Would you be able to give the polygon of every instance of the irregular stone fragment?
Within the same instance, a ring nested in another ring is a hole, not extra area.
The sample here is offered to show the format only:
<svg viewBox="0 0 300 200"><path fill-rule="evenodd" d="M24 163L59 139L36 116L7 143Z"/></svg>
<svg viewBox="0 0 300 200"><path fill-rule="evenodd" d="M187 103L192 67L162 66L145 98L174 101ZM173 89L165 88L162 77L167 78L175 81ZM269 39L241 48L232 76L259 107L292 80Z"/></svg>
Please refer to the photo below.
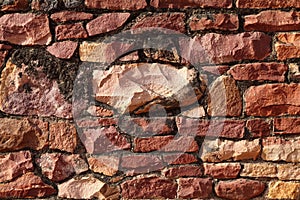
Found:
<svg viewBox="0 0 300 200"><path fill-rule="evenodd" d="M294 200L299 199L300 195L300 189L299 191L300 185L300 183L290 182L277 181L273 181L269 183L269 188L267 196L267 198L274 199L292 199Z"/></svg>
<svg viewBox="0 0 300 200"><path fill-rule="evenodd" d="M279 1L275 0L267 0L269 1L261 0L250 0L252 1L244 0L237 0L236 4L238 8L257 8L255 9L262 8L287 8L289 7L300 8L300 2L297 0L283 0Z"/></svg>
<svg viewBox="0 0 300 200"><path fill-rule="evenodd" d="M103 199L118 199L120 193L119 188L115 187L111 187L105 183L89 175L86 175L86 176L74 178L64 183L58 185L58 197L62 198L83 199L90 199L94 198Z"/></svg>
<svg viewBox="0 0 300 200"><path fill-rule="evenodd" d="M55 123L50 124L50 134L49 138L50 148L53 149L58 149L62 151L65 151L73 153L75 150L78 144L78 138L76 129L75 125L72 124L67 122L59 122Z"/></svg>
<svg viewBox="0 0 300 200"><path fill-rule="evenodd" d="M199 166L195 166L187 165L185 166L180 166L164 169L162 172L163 175L168 178L188 177L197 177L202 176L203 173L200 167Z"/></svg>
<svg viewBox="0 0 300 200"><path fill-rule="evenodd" d="M300 118L275 118L274 121L274 133L277 134L300 134Z"/></svg>
<svg viewBox="0 0 300 200"><path fill-rule="evenodd" d="M299 82L300 80L300 72L299 65L294 63L290 63L292 64L289 64L289 80L293 82Z"/></svg>
<svg viewBox="0 0 300 200"><path fill-rule="evenodd" d="M189 25L191 30L193 31L204 30L208 30L212 29L217 30L228 30L233 31L238 30L239 26L239 22L238 17L237 15L229 14L207 14L205 15L200 15L192 16L190 19Z"/></svg>
<svg viewBox="0 0 300 200"><path fill-rule="evenodd" d="M229 0L213 0L209 1L201 0L184 1L178 0L151 0L150 3L150 5L156 8L204 8L208 7L219 8L231 8L232 6L232 2Z"/></svg>
<svg viewBox="0 0 300 200"><path fill-rule="evenodd" d="M89 8L96 9L100 9L119 10L137 10L145 8L147 5L146 1L144 0L137 0L133 1L129 0L85 0L85 5Z"/></svg>
<svg viewBox="0 0 300 200"><path fill-rule="evenodd" d="M207 198L211 195L212 191L212 180L208 178L181 178L180 177L178 185L179 183L178 196L181 198L188 199L193 198L191 199L198 198Z"/></svg>
<svg viewBox="0 0 300 200"><path fill-rule="evenodd" d="M198 162L198 160L194 155L185 153L175 153L177 154L173 154L163 155L163 160L170 165L178 165L189 164L193 163Z"/></svg>
<svg viewBox="0 0 300 200"><path fill-rule="evenodd" d="M42 154L40 158L37 161L42 170L42 173L51 180L55 182L59 182L64 180L74 174L79 174L88 170L88 166L82 158L80 158L80 155L64 155L60 153L45 153L47 154Z"/></svg>
<svg viewBox="0 0 300 200"><path fill-rule="evenodd" d="M83 4L83 0L63 0L63 2L66 8L76 8L82 5Z"/></svg>
<svg viewBox="0 0 300 200"><path fill-rule="evenodd" d="M243 140L235 142L235 141L217 139L213 141L205 140L202 145L202 152L201 159L205 162L218 162L228 160L246 160L251 159L256 160L260 154L261 148L259 139L256 139L252 141Z"/></svg>
<svg viewBox="0 0 300 200"><path fill-rule="evenodd" d="M277 177L277 168L275 164L269 163L246 163L244 164L243 165L243 169L240 175L243 177L260 177L258 178L267 177L272 178Z"/></svg>
<svg viewBox="0 0 300 200"><path fill-rule="evenodd" d="M212 84L209 90L208 114L212 116L240 116L242 111L242 100L239 89L236 84L235 80L227 76L221 76L213 83Z"/></svg>
<svg viewBox="0 0 300 200"><path fill-rule="evenodd" d="M73 23L75 24L58 25L55 29L56 38L59 40L70 39L87 38L88 36L88 35L82 24L83 23Z"/></svg>
<svg viewBox="0 0 300 200"><path fill-rule="evenodd" d="M57 8L58 6L58 0L33 0L31 4L31 8L34 10L41 10L47 12Z"/></svg>
<svg viewBox="0 0 300 200"><path fill-rule="evenodd" d="M99 106L92 106L88 108L88 112L92 115L94 116L103 118L108 117L112 117L114 113L113 110L109 109Z"/></svg>
<svg viewBox="0 0 300 200"><path fill-rule="evenodd" d="M28 151L20 151L22 152L18 152L5 154L0 155L0 182L4 182L9 181L26 173L30 171L33 171L34 167L33 166L31 153Z"/></svg>
<svg viewBox="0 0 300 200"><path fill-rule="evenodd" d="M120 160L119 157L113 156L106 156L96 155L89 158L88 157L88 161L90 168L93 172L100 173L101 173L108 176L112 176L116 174L118 172Z"/></svg>
<svg viewBox="0 0 300 200"><path fill-rule="evenodd" d="M28 9L29 8L29 4L28 0L11 0L2 2L4 1L2 0L1 3L2 4L1 7L1 11L23 11Z"/></svg>
<svg viewBox="0 0 300 200"><path fill-rule="evenodd" d="M6 65L2 73L0 81L0 110L7 113L17 115L27 115L50 116L54 116L64 118L71 118L71 104L65 100L64 96L60 92L58 83L54 80L50 80L44 73L41 68L37 68L33 69L26 65L25 66L21 60L20 66L14 65L10 59ZM34 62L31 59L30 62Z"/></svg>
<svg viewBox="0 0 300 200"><path fill-rule="evenodd" d="M278 42L276 42L275 47L275 48L277 55L278 60L285 60L293 58L297 58L300 57L300 34L298 33L279 33L278 35L277 33L277 38Z"/></svg>
<svg viewBox="0 0 300 200"><path fill-rule="evenodd" d="M204 174L212 177L216 179L232 179L237 177L238 176L241 169L241 165L237 163L226 163L214 164L204 163Z"/></svg>
<svg viewBox="0 0 300 200"><path fill-rule="evenodd" d="M265 184L263 182L251 180L243 179L236 179L238 180L230 181L220 181L215 187L215 189L217 196L222 198L236 200L247 200L251 199L260 195L264 192L265 188Z"/></svg>
<svg viewBox="0 0 300 200"><path fill-rule="evenodd" d="M73 11L63 11L55 13L54 12L51 16L51 19L56 22L60 23L61 22L75 21L79 21L88 20L93 18L93 14L89 13Z"/></svg>
<svg viewBox="0 0 300 200"><path fill-rule="evenodd" d="M23 14L17 13L12 14L7 14L3 15L0 19L0 40L9 42L14 44L21 45L48 45L51 41L52 38L49 26L49 21L47 15L42 14L38 15L30 13Z"/></svg>
<svg viewBox="0 0 300 200"><path fill-rule="evenodd" d="M277 166L277 170L278 172L277 177L281 180L300 180L300 164L278 164Z"/></svg>
<svg viewBox="0 0 300 200"><path fill-rule="evenodd" d="M251 134L251 135L253 138L269 136L271 131L270 123L268 121L261 119L249 119L246 124L246 128L248 129Z"/></svg>
<svg viewBox="0 0 300 200"><path fill-rule="evenodd" d="M249 64L242 64L236 65L228 71L233 77L235 80L242 81L273 81L284 82L285 80L285 73L286 73L288 69L287 65L279 63L253 63Z"/></svg>
<svg viewBox="0 0 300 200"><path fill-rule="evenodd" d="M0 198L6 199L9 198L34 198L47 197L55 194L56 190L51 186L43 182L41 178L35 175L31 172L30 172L12 181L12 182L0 184Z"/></svg>
<svg viewBox="0 0 300 200"><path fill-rule="evenodd" d="M137 64L130 64L111 67L108 71L98 70L94 71L93 86L96 90L95 95L96 100L100 102L105 103L113 107L120 113L126 113L128 112L138 114L149 112L164 113L166 109L172 109L178 107L178 103L182 107L190 105L196 102L203 94L198 85L191 85L197 77L197 71L194 69L189 69L185 68L177 69L170 65L154 63L141 63ZM204 83L198 83L202 85Z"/></svg>
<svg viewBox="0 0 300 200"><path fill-rule="evenodd" d="M265 160L270 161L277 161L296 162L300 162L300 139L288 139L272 137L267 138L263 139L262 145L263 145L262 153L261 157Z"/></svg>
<svg viewBox="0 0 300 200"><path fill-rule="evenodd" d="M108 32L115 30L122 26L130 16L130 13L106 13L108 14L103 14L88 23L87 24L86 26L89 36L92 36Z"/></svg>
<svg viewBox="0 0 300 200"><path fill-rule="evenodd" d="M137 20L137 22L133 25L131 29L140 29L145 28L156 27L174 30L174 31L178 31L184 33L186 32L184 19L185 21L185 15L182 13L158 13L160 14L155 14L148 16L144 16Z"/></svg>
<svg viewBox="0 0 300 200"><path fill-rule="evenodd" d="M40 150L44 148L48 145L48 135L49 137L48 128L48 123L38 120L29 119L25 118L20 120L16 119L1 118L0 123L0 152L13 151L28 148L36 150Z"/></svg>
<svg viewBox="0 0 300 200"><path fill-rule="evenodd" d="M177 189L177 185L175 181L161 178L157 177L143 177L141 178L136 178L132 180L125 181L125 182L121 184L122 192L122 197L128 199L143 199L156 198L154 199L161 198L168 198L173 199L176 197Z"/></svg>
<svg viewBox="0 0 300 200"><path fill-rule="evenodd" d="M206 114L203 106L199 106L182 112L181 113L180 115L184 117L195 118L200 118L206 116Z"/></svg>
<svg viewBox="0 0 300 200"><path fill-rule="evenodd" d="M74 54L76 49L77 49L78 44L77 42L69 41L62 41L64 42L59 42L55 43L52 45L48 47L47 46L47 51L58 58L66 59L70 59Z"/></svg>
<svg viewBox="0 0 300 200"><path fill-rule="evenodd" d="M253 86L248 89L244 94L245 104L245 110L247 115L254 116L270 116L293 115L298 115L300 112L300 85L292 83L290 84L266 84L258 86Z"/></svg>
<svg viewBox="0 0 300 200"><path fill-rule="evenodd" d="M215 75L223 75L229 70L229 66L225 65L222 65L218 66L206 66L202 67L202 71L203 70L206 72L208 72Z"/></svg>

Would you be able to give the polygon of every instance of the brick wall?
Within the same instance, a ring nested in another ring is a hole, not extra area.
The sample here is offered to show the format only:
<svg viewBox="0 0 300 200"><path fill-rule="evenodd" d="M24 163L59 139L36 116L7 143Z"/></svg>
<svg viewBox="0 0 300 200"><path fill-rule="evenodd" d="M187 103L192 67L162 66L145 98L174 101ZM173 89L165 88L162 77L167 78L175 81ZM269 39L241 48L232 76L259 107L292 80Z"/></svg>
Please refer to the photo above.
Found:
<svg viewBox="0 0 300 200"><path fill-rule="evenodd" d="M0 36L0 199L42 198L47 199L158 199L300 199L300 84L300 0L294 0L142 0L5 0L1 1Z"/></svg>

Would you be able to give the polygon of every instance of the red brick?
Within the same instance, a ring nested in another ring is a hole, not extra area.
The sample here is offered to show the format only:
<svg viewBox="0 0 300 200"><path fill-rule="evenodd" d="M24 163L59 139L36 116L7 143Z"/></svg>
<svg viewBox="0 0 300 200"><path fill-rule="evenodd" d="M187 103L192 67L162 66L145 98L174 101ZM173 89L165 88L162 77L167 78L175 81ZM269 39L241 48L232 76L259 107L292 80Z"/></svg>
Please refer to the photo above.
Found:
<svg viewBox="0 0 300 200"><path fill-rule="evenodd" d="M204 163L204 174L210 176L211 176L216 179L230 179L235 178L238 176L241 169L241 168L240 164L236 163L230 163L212 164Z"/></svg>
<svg viewBox="0 0 300 200"><path fill-rule="evenodd" d="M158 13L160 14L155 14L147 16L144 16L137 20L137 21L132 27L132 29L136 29L151 28L155 27L160 28L170 29L176 31L178 31L184 33L186 32L185 24L184 19L185 21L185 14L183 13Z"/></svg>
<svg viewBox="0 0 300 200"><path fill-rule="evenodd" d="M121 186L122 190L122 197L126 199L153 199L162 198L171 199L175 199L177 191L177 185L174 181L157 177L145 177L141 178L137 178L132 180L125 181Z"/></svg>
<svg viewBox="0 0 300 200"><path fill-rule="evenodd" d="M300 134L300 118L275 118L274 121L274 133L277 134Z"/></svg>
<svg viewBox="0 0 300 200"><path fill-rule="evenodd" d="M70 39L87 38L88 36L87 32L86 31L81 23L74 23L76 24L58 25L55 29L56 38L59 40Z"/></svg>
<svg viewBox="0 0 300 200"><path fill-rule="evenodd" d="M206 14L202 15L195 15L190 18L189 26L192 31L205 30L212 30L210 29L217 30L226 30L233 31L238 30L239 26L239 20L237 15L231 14Z"/></svg>
<svg viewBox="0 0 300 200"><path fill-rule="evenodd" d="M178 196L181 198L185 199L204 198L208 198L210 195L211 197L213 182L212 184L212 180L208 178L181 178L180 177L178 185L179 183Z"/></svg>
<svg viewBox="0 0 300 200"><path fill-rule="evenodd" d="M282 0L281 1L275 0L267 0L269 1L263 0L250 0L252 1L246 0L237 0L236 4L238 8L286 8L291 7L300 8L300 2L297 0Z"/></svg>
<svg viewBox="0 0 300 200"><path fill-rule="evenodd" d="M78 44L77 42L69 41L62 41L64 42L59 42L55 43L52 45L48 47L47 46L47 51L53 55L59 58L65 59L69 59L74 55L75 51L77 48Z"/></svg>
<svg viewBox="0 0 300 200"><path fill-rule="evenodd" d="M82 12L70 11L63 11L55 13L54 12L51 16L51 19L56 22L62 22L75 21L79 21L88 20L93 18L93 14L89 13Z"/></svg>
<svg viewBox="0 0 300 200"><path fill-rule="evenodd" d="M300 112L300 85L292 83L293 84L268 84L257 86L252 86L246 91L244 96L245 100L245 106L246 106L245 110L247 115L254 116L273 116L288 115L286 114L293 115L298 115Z"/></svg>
<svg viewBox="0 0 300 200"><path fill-rule="evenodd" d="M251 137L255 138L260 137L264 137L269 136L271 131L270 124L270 123L263 119L250 119L252 120L248 120L246 124L246 127L249 131L251 135Z"/></svg>
<svg viewBox="0 0 300 200"><path fill-rule="evenodd" d="M156 8L204 8L208 7L219 8L231 8L232 6L232 1L230 0L212 0L208 1L202 0L191 0L187 1L175 0L151 0L150 3L150 5Z"/></svg>
<svg viewBox="0 0 300 200"><path fill-rule="evenodd" d="M166 169L162 171L162 173L165 177L170 178L187 177L203 176L202 175L203 173L200 167L198 166L191 166L185 165L187 166L180 166L169 168Z"/></svg>
<svg viewBox="0 0 300 200"><path fill-rule="evenodd" d="M101 9L120 10L136 10L145 8L147 5L146 0L134 0L136 1L128 0L85 0L85 4L88 8L97 9Z"/></svg>
<svg viewBox="0 0 300 200"><path fill-rule="evenodd" d="M268 32L277 31L287 31L298 30L300 25L300 12L297 12L293 11L287 12L276 10L270 10L268 11L263 11L256 15L251 15L245 16L245 22L244 27L246 31L264 31Z"/></svg>
<svg viewBox="0 0 300 200"><path fill-rule="evenodd" d="M284 64L278 63L253 63L249 64L242 64L236 65L229 70L229 72L233 77L235 80L242 81L273 81L284 82L285 80L285 74L288 70L288 66Z"/></svg>
<svg viewBox="0 0 300 200"><path fill-rule="evenodd" d="M265 184L259 181L250 180L244 179L237 179L239 180L229 181L220 181L215 187L215 189L217 196L222 198L229 199L244 200L253 198L258 196L262 194L263 193L265 188Z"/></svg>
<svg viewBox="0 0 300 200"><path fill-rule="evenodd" d="M275 48L277 55L278 60L285 60L293 58L299 58L300 56L300 33L279 33L276 38L277 38L278 42L275 44Z"/></svg>
<svg viewBox="0 0 300 200"><path fill-rule="evenodd" d="M178 165L189 164L194 163L198 161L196 157L194 155L185 153L176 153L178 154L163 155L163 158L164 162L169 163L167 164Z"/></svg>

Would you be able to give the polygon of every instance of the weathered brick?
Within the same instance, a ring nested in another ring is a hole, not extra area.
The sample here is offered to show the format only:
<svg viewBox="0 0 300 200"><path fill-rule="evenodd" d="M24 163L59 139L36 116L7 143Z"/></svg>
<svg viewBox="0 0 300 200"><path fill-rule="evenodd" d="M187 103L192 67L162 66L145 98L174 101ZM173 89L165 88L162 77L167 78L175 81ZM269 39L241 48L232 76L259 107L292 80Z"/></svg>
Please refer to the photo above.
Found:
<svg viewBox="0 0 300 200"><path fill-rule="evenodd" d="M59 42L55 43L50 46L47 47L47 51L58 58L66 59L70 59L74 54L77 48L78 44L77 42L69 41L62 41L64 42Z"/></svg>
<svg viewBox="0 0 300 200"><path fill-rule="evenodd" d="M235 178L238 176L241 169L241 165L238 163L226 163L214 164L204 163L204 174L212 177L216 179L228 179Z"/></svg>
<svg viewBox="0 0 300 200"><path fill-rule="evenodd" d="M88 158L89 168L94 172L103 174L107 176L111 176L115 175L118 171L119 168L120 158L116 156L111 156L95 155Z"/></svg>
<svg viewBox="0 0 300 200"><path fill-rule="evenodd" d="M258 196L264 192L265 188L265 184L259 181L250 180L244 179L236 179L238 180L228 181L220 181L215 187L215 189L217 196L222 198L235 200L244 199L250 199Z"/></svg>
<svg viewBox="0 0 300 200"><path fill-rule="evenodd" d="M203 15L195 15L191 17L189 22L189 26L192 31L205 30L226 30L233 31L238 30L239 27L239 23L238 16L233 14L207 14Z"/></svg>
<svg viewBox="0 0 300 200"><path fill-rule="evenodd" d="M150 3L150 5L156 8L205 8L209 7L218 8L231 8L232 6L232 1L230 0L210 0L212 1L198 0L185 1L177 0L151 0Z"/></svg>
<svg viewBox="0 0 300 200"><path fill-rule="evenodd" d="M89 13L73 11L62 11L60 12L54 13L50 16L52 20L59 23L62 22L75 21L79 21L88 20L93 18L93 14Z"/></svg>
<svg viewBox="0 0 300 200"><path fill-rule="evenodd" d="M237 0L237 2L236 3L238 8L284 8L293 7L300 8L300 2L297 0L280 0L282 1L272 0L267 1L263 0L250 0L252 1L246 0Z"/></svg>
<svg viewBox="0 0 300 200"><path fill-rule="evenodd" d="M263 145L262 153L261 157L265 160L270 161L277 161L296 162L300 162L300 140L298 139L288 139L272 137L267 138L263 139L262 145Z"/></svg>
<svg viewBox="0 0 300 200"><path fill-rule="evenodd" d="M208 178L180 178L178 182L178 196L179 198L188 199L203 198L207 198L211 195L212 191L212 180Z"/></svg>
<svg viewBox="0 0 300 200"><path fill-rule="evenodd" d="M277 166L277 170L278 172L277 177L281 180L300 180L300 164L278 164Z"/></svg>
<svg viewBox="0 0 300 200"><path fill-rule="evenodd" d="M293 11L287 12L276 10L269 10L267 11L263 11L256 15L251 15L245 16L245 22L244 26L245 30L250 31L264 31L268 32L277 31L287 31L298 30L298 28L300 24L300 12L297 12Z"/></svg>
<svg viewBox="0 0 300 200"><path fill-rule="evenodd" d="M198 177L202 175L203 174L202 169L198 166L187 165L185 166L178 166L164 169L162 172L163 175L168 178L188 177Z"/></svg>
<svg viewBox="0 0 300 200"><path fill-rule="evenodd" d="M88 35L82 24L83 23L73 23L75 24L59 25L55 28L55 30L56 38L59 40L70 39L87 38L88 36Z"/></svg>
<svg viewBox="0 0 300 200"><path fill-rule="evenodd" d="M246 127L250 133L252 138L265 137L270 135L271 130L270 123L267 121L263 119L251 119L246 122Z"/></svg>
<svg viewBox="0 0 300 200"><path fill-rule="evenodd" d="M178 31L184 33L186 32L185 24L184 19L185 21L185 15L182 13L158 13L160 14L156 14L140 17L137 21L131 28L132 29L140 29L154 27L160 28L169 29L176 31Z"/></svg>
<svg viewBox="0 0 300 200"><path fill-rule="evenodd" d="M275 164L271 163L247 163L243 164L243 169L240 175L240 176L245 177L267 177L272 178L277 177L277 168Z"/></svg>
<svg viewBox="0 0 300 200"><path fill-rule="evenodd" d="M97 9L101 9L120 10L136 10L145 8L147 5L146 0L138 0L134 1L128 0L85 0L85 4L88 8Z"/></svg>
<svg viewBox="0 0 300 200"><path fill-rule="evenodd" d="M294 200L299 199L300 195L300 189L299 191L300 185L300 183L290 182L277 181L273 181L269 183L269 188L267 196L267 198L274 199L292 199Z"/></svg>
<svg viewBox="0 0 300 200"><path fill-rule="evenodd" d="M194 155L185 153L179 153L175 154L163 155L163 158L164 162L165 162L172 165L178 165L189 164L194 163L198 161L196 157Z"/></svg>
<svg viewBox="0 0 300 200"><path fill-rule="evenodd" d="M274 121L274 133L277 134L300 134L300 118L275 118Z"/></svg>
<svg viewBox="0 0 300 200"><path fill-rule="evenodd" d="M108 32L112 31L122 26L130 16L130 13L106 13L108 14L103 14L88 23L87 22L86 28L89 35L90 36L92 36Z"/></svg>
<svg viewBox="0 0 300 200"><path fill-rule="evenodd" d="M175 199L177 192L177 185L175 181L167 179L165 179L157 177L145 177L141 178L136 178L132 180L125 181L125 182L121 184L122 192L122 197L128 199L134 199L165 198Z"/></svg>
<svg viewBox="0 0 300 200"><path fill-rule="evenodd" d="M229 74L231 74L235 80L242 81L273 81L284 82L285 80L285 74L288 70L288 66L284 64L278 63L253 63L249 64L242 64L236 65L229 70Z"/></svg>
<svg viewBox="0 0 300 200"><path fill-rule="evenodd" d="M261 149L261 147L259 143L259 139L256 139L252 141L245 140L237 141L238 142L228 140L224 140L216 139L218 140L208 141L210 140L205 140L202 145L202 150L201 159L205 162L218 162L228 160L246 160L251 159L256 160L258 157L260 153Z"/></svg>
<svg viewBox="0 0 300 200"><path fill-rule="evenodd" d="M288 115L286 114L292 115L296 115L300 113L300 84L296 84L292 83L293 84L266 84L258 86L253 86L248 89L244 94L245 104L245 110L247 115L254 116L275 116Z"/></svg>
<svg viewBox="0 0 300 200"><path fill-rule="evenodd" d="M299 44L300 38L300 34L298 33L278 33L276 39L277 37L278 42L276 42L275 47L275 48L277 55L278 60L285 60L293 58L297 58L300 57L300 42Z"/></svg>

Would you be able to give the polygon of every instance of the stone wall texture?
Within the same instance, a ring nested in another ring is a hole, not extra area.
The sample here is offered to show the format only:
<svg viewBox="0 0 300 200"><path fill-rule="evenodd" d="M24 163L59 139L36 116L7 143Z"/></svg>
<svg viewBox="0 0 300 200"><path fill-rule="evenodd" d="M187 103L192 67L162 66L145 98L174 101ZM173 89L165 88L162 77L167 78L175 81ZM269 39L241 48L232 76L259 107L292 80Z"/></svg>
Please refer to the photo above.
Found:
<svg viewBox="0 0 300 200"><path fill-rule="evenodd" d="M0 0L0 199L203 199L229 199L233 200L264 199L300 199L300 0L295 0ZM143 44L157 43L153 48L149 45L133 47L141 39ZM129 33L130 38L115 39L123 32Z"/></svg>

